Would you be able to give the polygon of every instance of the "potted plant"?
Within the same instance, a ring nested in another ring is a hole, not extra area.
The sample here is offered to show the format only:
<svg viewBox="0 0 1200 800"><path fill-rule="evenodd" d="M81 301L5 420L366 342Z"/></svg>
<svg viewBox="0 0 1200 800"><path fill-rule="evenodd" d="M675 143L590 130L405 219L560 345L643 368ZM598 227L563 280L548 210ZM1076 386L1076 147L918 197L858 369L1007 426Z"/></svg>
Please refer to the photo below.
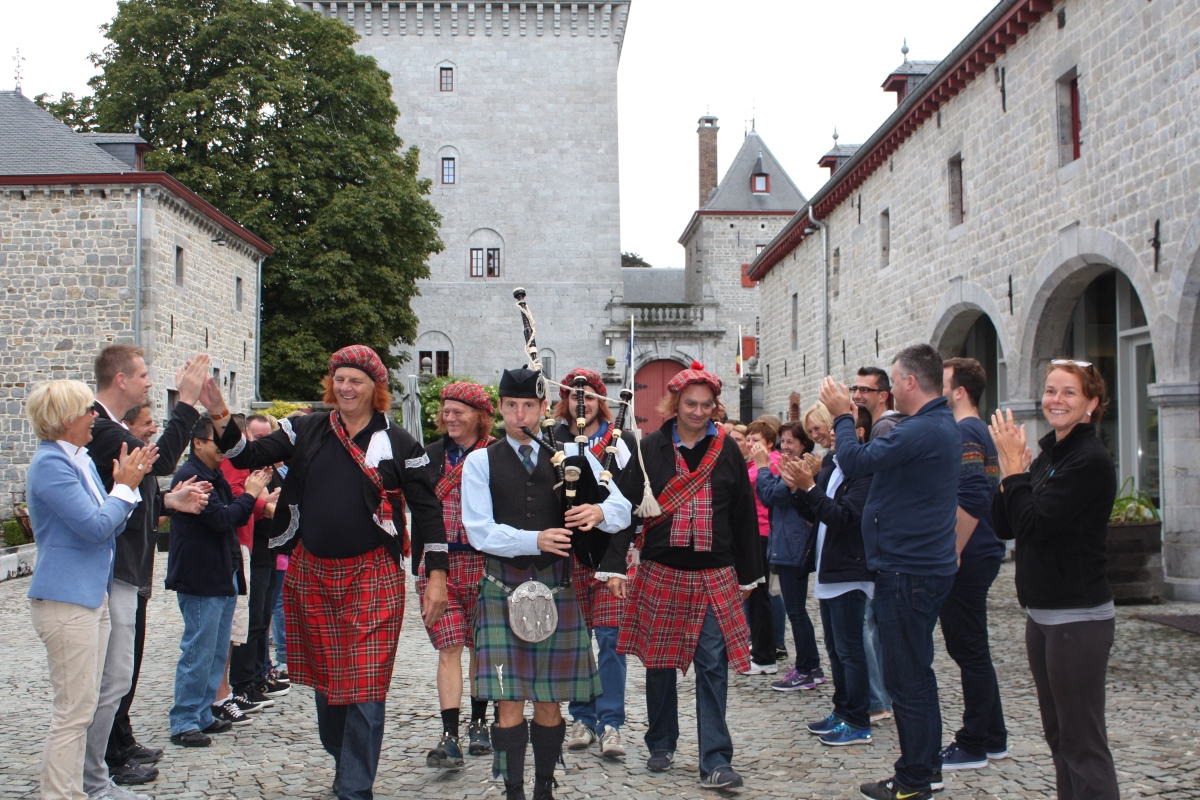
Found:
<svg viewBox="0 0 1200 800"><path fill-rule="evenodd" d="M1135 488L1134 480L1131 475L1122 484L1111 513L1107 538L1107 576L1117 604L1160 603L1165 591L1162 562L1161 517L1150 495Z"/></svg>

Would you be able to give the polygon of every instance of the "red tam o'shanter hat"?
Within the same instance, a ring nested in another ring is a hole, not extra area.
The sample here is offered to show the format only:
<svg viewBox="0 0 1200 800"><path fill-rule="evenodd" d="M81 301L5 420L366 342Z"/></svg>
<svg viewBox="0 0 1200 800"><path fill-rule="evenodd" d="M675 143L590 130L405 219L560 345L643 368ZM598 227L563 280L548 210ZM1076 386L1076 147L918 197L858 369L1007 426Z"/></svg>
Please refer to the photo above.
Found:
<svg viewBox="0 0 1200 800"><path fill-rule="evenodd" d="M443 400L454 400L484 412L489 416L494 415L494 408L490 397L482 385L469 382L458 382L447 385L442 391L439 397Z"/></svg>
<svg viewBox="0 0 1200 800"><path fill-rule="evenodd" d="M599 373L588 368L578 367L569 372L561 381L563 385L560 389L560 399L567 399L571 394L577 377L585 378L587 386L596 394L602 397L607 397L606 387Z"/></svg>
<svg viewBox="0 0 1200 800"><path fill-rule="evenodd" d="M386 384L388 380L388 371L375 351L370 347L363 345L350 345L337 351L330 357L329 374L331 378L339 367L353 367L365 372L375 383Z"/></svg>
<svg viewBox="0 0 1200 800"><path fill-rule="evenodd" d="M704 384L711 388L715 397L719 397L722 389L722 382L719 377L705 370L704 365L697 361L693 361L690 368L680 371L670 380L667 386L668 391L672 393L678 393L688 386L695 384Z"/></svg>

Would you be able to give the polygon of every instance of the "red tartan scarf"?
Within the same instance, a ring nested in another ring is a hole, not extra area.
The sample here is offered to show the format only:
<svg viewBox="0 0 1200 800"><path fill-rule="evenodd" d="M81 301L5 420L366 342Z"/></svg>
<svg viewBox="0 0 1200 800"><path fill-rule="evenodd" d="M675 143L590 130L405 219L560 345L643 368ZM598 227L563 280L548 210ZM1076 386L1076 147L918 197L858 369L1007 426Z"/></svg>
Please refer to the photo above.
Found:
<svg viewBox="0 0 1200 800"><path fill-rule="evenodd" d="M388 490L384 487L383 481L378 469L367 465L365 454L350 438L341 422L339 413L335 408L329 415L330 425L336 436L362 471L380 492L380 504L374 516L376 524L393 538L399 534L395 525L393 503L397 504L402 519L404 511L402 493L400 489ZM410 554L410 543L406 534L402 543L402 555L407 558Z"/></svg>
<svg viewBox="0 0 1200 800"><path fill-rule="evenodd" d="M671 547L685 547L691 545L698 551L712 551L712 503L711 476L721 452L726 435L723 427L717 427L717 432L700 464L695 472L688 472L686 463L679 452L678 446L674 447L676 475L664 488L657 498L663 514L644 521L644 530L648 530L674 514L669 541Z"/></svg>
<svg viewBox="0 0 1200 800"><path fill-rule="evenodd" d="M461 496L460 491L462 471L466 460L466 454L457 465L440 477L434 488L436 496L442 502L444 525L450 542L458 544L463 542L461 519ZM488 446L496 440L489 435L477 441L468 453Z"/></svg>
<svg viewBox="0 0 1200 800"><path fill-rule="evenodd" d="M597 460L603 464L604 459L607 447L612 443L614 435L614 425L610 423L604 435L594 444L589 447L590 451Z"/></svg>

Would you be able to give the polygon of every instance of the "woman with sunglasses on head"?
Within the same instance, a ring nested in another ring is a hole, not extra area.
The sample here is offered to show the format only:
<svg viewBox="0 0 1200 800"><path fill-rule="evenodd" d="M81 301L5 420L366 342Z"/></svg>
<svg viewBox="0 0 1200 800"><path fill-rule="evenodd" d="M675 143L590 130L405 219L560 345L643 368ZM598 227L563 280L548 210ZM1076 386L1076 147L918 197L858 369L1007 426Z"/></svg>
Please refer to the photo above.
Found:
<svg viewBox="0 0 1200 800"><path fill-rule="evenodd" d="M1116 800L1119 795L1113 759L1108 745L1105 715L1105 685L1107 664L1116 629L1113 595L1106 578L1106 530L1117 489L1113 460L1095 432L1107 404L1104 380L1089 362L1052 360L1045 373L1042 410L1053 431L1037 441L1041 452L1031 463L1024 425L1016 426L1011 411L994 413L990 430L998 452L1002 482L993 499L992 519L998 537L1016 540L1016 585L1020 604L1027 609L1026 640L1027 653L1037 692L1044 731L1055 765L1059 800Z"/></svg>

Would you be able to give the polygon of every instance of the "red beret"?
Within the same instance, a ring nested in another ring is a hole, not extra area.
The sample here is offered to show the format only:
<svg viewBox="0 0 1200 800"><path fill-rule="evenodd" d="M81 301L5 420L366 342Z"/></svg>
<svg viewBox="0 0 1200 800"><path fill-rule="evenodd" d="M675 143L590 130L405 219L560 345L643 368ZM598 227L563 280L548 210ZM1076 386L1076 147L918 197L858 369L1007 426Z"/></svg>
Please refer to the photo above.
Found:
<svg viewBox="0 0 1200 800"><path fill-rule="evenodd" d="M491 399L483 387L477 384L468 382L458 382L447 385L440 394L442 400L454 400L484 412L490 416L494 414L494 408Z"/></svg>
<svg viewBox="0 0 1200 800"><path fill-rule="evenodd" d="M689 385L698 384L708 385L712 390L715 397L719 397L722 389L722 383L719 377L705 370L703 364L697 361L693 361L690 369L683 370L676 374L669 382L667 386L668 391L672 393L680 392Z"/></svg>
<svg viewBox="0 0 1200 800"><path fill-rule="evenodd" d="M340 349L331 356L329 371L331 378L339 367L351 367L359 369L366 373L375 383L386 384L388 379L388 371L375 351L370 347L363 345L352 345Z"/></svg>
<svg viewBox="0 0 1200 800"><path fill-rule="evenodd" d="M599 373L588 368L577 367L568 373L561 382L566 387L573 387L576 377L583 377L594 393L602 397L607 397L606 387ZM560 388L560 398L565 399L569 397L572 389Z"/></svg>

